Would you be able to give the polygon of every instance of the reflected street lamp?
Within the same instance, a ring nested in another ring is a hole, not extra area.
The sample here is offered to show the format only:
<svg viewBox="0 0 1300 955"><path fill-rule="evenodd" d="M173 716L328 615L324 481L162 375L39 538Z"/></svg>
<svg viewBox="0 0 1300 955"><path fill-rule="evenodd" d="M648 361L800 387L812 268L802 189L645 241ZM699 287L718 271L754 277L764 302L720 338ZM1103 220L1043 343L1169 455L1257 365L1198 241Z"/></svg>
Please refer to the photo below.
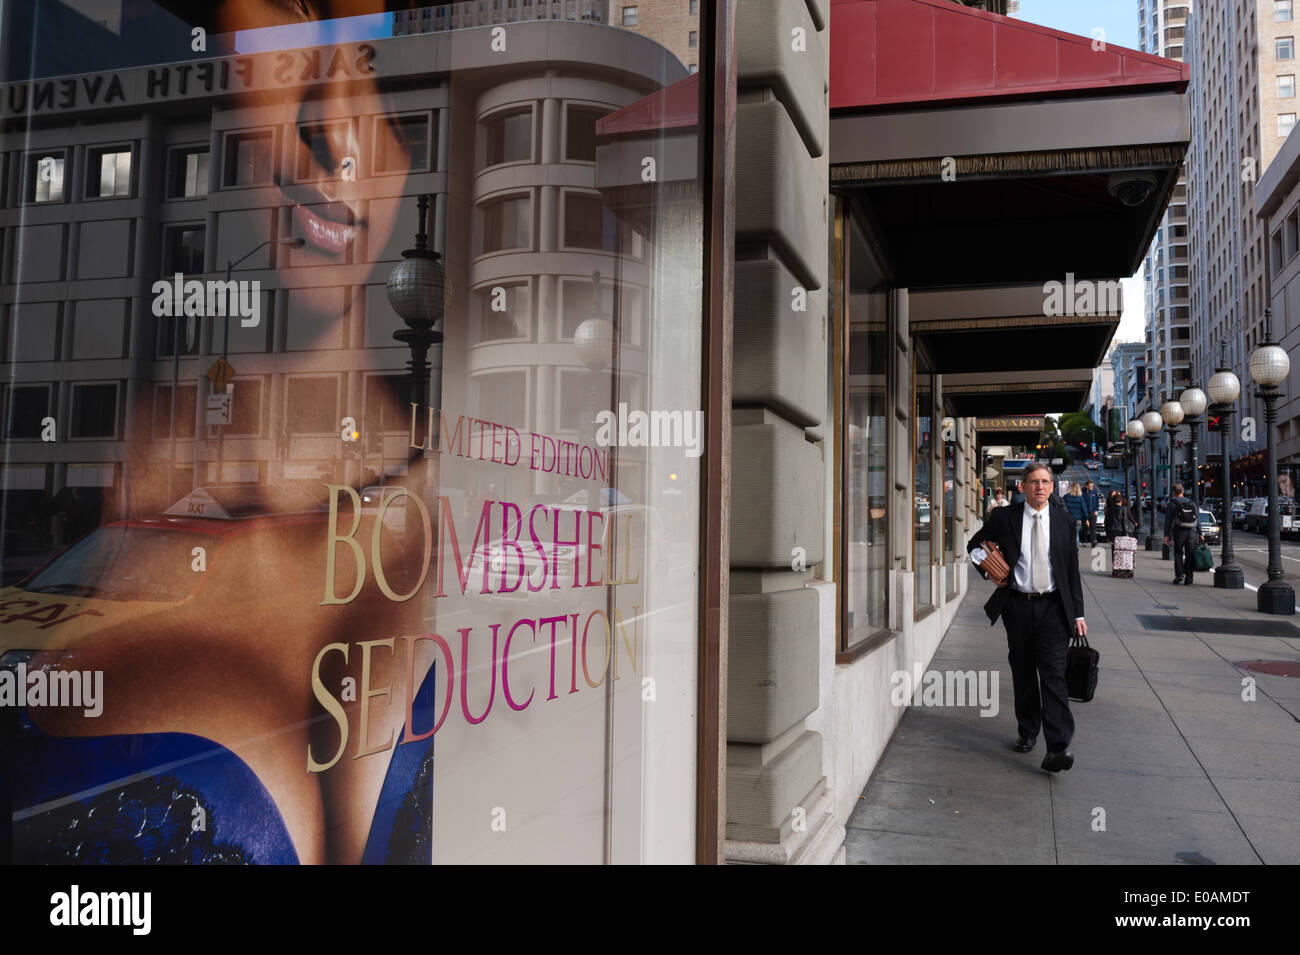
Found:
<svg viewBox="0 0 1300 955"><path fill-rule="evenodd" d="M1156 535L1155 521L1157 494L1156 447L1159 434L1165 422L1158 411L1150 410L1143 414L1141 420L1150 444L1149 470L1151 477L1151 502L1148 533L1145 542L1144 550L1151 551L1156 548L1156 542L1162 539ZM1152 404L1155 399L1152 394Z"/></svg>
<svg viewBox="0 0 1300 955"><path fill-rule="evenodd" d="M410 390L407 398L422 414L426 413L426 387L430 370L427 358L430 347L443 341L443 331L434 328L442 322L445 308L446 275L440 254L428 247L427 223L429 196L422 194L417 198L418 220L415 247L402 252L403 259L391 272L386 283L386 293L391 306L407 327L394 332L392 338L408 346L411 354L408 364Z"/></svg>
<svg viewBox="0 0 1300 955"><path fill-rule="evenodd" d="M1183 391L1179 399L1179 403L1185 415L1184 420L1190 427L1190 448L1191 482L1193 494L1193 501L1199 513L1200 508L1199 473L1199 464L1197 436L1201 418L1207 408L1207 397L1201 389L1193 387Z"/></svg>
<svg viewBox="0 0 1300 955"><path fill-rule="evenodd" d="M1286 380L1291 365L1286 350L1271 342L1271 306L1264 309L1264 343L1251 354L1249 365L1250 375L1259 387L1258 392L1265 405L1267 462L1268 554L1267 581L1262 584L1257 593L1257 609L1264 613L1292 615L1295 611L1295 595L1293 587L1282 579L1280 531L1280 511L1278 497L1277 452L1274 427L1277 401L1281 396L1278 386Z"/></svg>
<svg viewBox="0 0 1300 955"><path fill-rule="evenodd" d="M1221 438L1223 498L1222 547L1220 562L1214 573L1215 587L1223 589L1244 589L1244 571L1235 561L1231 538L1232 531L1231 516L1232 491L1230 471L1229 446L1232 430L1231 415L1240 392L1240 380L1226 365L1226 346L1221 342L1220 366L1211 378L1207 389L1212 403L1210 413L1219 417L1219 430Z"/></svg>

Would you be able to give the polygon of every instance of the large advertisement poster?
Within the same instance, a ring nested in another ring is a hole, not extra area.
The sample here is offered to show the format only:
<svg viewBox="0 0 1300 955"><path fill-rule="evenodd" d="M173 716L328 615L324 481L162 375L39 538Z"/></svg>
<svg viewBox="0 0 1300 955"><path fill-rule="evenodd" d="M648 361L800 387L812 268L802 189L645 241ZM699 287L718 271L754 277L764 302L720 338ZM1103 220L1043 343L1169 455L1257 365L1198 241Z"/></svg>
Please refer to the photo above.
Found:
<svg viewBox="0 0 1300 955"><path fill-rule="evenodd" d="M372 17L334 17L328 5L223 4L212 13L175 8L102 30L104 68L69 78L66 57L42 51L0 90L0 142L8 175L6 303L0 655L0 862L202 864L689 861L693 858L701 382L702 205L695 160L699 112L698 57L652 32L603 24L604 3L576 4L593 16L540 20L463 3Z"/></svg>

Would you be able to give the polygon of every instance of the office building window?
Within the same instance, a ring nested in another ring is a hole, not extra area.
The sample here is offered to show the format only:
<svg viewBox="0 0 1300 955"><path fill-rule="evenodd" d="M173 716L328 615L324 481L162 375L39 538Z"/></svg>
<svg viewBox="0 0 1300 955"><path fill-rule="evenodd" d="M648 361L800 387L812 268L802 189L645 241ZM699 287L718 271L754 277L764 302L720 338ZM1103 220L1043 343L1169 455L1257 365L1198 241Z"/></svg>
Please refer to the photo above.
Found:
<svg viewBox="0 0 1300 955"><path fill-rule="evenodd" d="M208 194L210 155L208 147L193 147L173 150L170 154L168 177L168 198L187 198L201 196Z"/></svg>
<svg viewBox="0 0 1300 955"><path fill-rule="evenodd" d="M484 168L508 162L531 161L533 155L532 140L532 107L523 107L498 112L484 120L485 136L485 155Z"/></svg>
<svg viewBox="0 0 1300 955"><path fill-rule="evenodd" d="M523 284L499 284L476 294L479 301L479 328L477 338L479 342L526 337L529 330L528 315L529 299L528 286Z"/></svg>
<svg viewBox="0 0 1300 955"><path fill-rule="evenodd" d="M480 244L480 254L510 249L525 249L531 246L531 219L528 196L521 196L503 199L485 204L482 208L482 232Z"/></svg>
<svg viewBox="0 0 1300 955"><path fill-rule="evenodd" d="M233 394L230 425L226 426L225 433L229 435L248 436L259 436L262 432L262 403L263 383L260 378L238 378L231 383Z"/></svg>
<svg viewBox="0 0 1300 955"><path fill-rule="evenodd" d="M611 252L618 251L618 220L598 196L570 192L565 195L564 228L564 246L573 248L596 249Z"/></svg>
<svg viewBox="0 0 1300 955"><path fill-rule="evenodd" d="M636 26L638 23L638 7L634 5L632 6L624 6L622 9L622 25L625 27Z"/></svg>
<svg viewBox="0 0 1300 955"><path fill-rule="evenodd" d="M165 232L163 274L169 276L178 272L188 274L196 274L205 272L205 227L189 225L180 227L168 228Z"/></svg>
<svg viewBox="0 0 1300 955"><path fill-rule="evenodd" d="M129 148L115 147L115 148L90 150L86 190L88 198L128 197L131 193L131 152Z"/></svg>
<svg viewBox="0 0 1300 955"><path fill-rule="evenodd" d="M1276 38L1275 58L1280 60L1289 59L1293 59L1295 50L1294 41L1294 37L1289 36Z"/></svg>
<svg viewBox="0 0 1300 955"><path fill-rule="evenodd" d="M691 64L688 68L688 72L692 74L697 73L698 69L698 64Z"/></svg>
<svg viewBox="0 0 1300 955"><path fill-rule="evenodd" d="M70 433L72 438L114 438L116 434L117 410L117 385L113 383L103 384L73 384L72 389L72 413Z"/></svg>
<svg viewBox="0 0 1300 955"><path fill-rule="evenodd" d="M1294 98L1295 94L1295 75L1279 75L1277 78L1277 98Z"/></svg>
<svg viewBox="0 0 1300 955"><path fill-rule="evenodd" d="M36 153L29 156L26 174L27 184L25 192L28 202L40 203L64 201L65 154L61 151Z"/></svg>
<svg viewBox="0 0 1300 955"><path fill-rule="evenodd" d="M416 171L425 171L429 169L433 147L431 143L431 125L428 115L398 117L389 122L387 131L381 129L377 140L376 171L382 173Z"/></svg>
<svg viewBox="0 0 1300 955"><path fill-rule="evenodd" d="M1274 22L1292 21L1293 17L1293 0L1275 0L1274 5Z"/></svg>
<svg viewBox="0 0 1300 955"><path fill-rule="evenodd" d="M293 434L323 434L334 433L337 438L337 408L338 380L333 377L313 377L309 378L292 378L287 382L286 395L286 418L289 432Z"/></svg>
<svg viewBox="0 0 1300 955"><path fill-rule="evenodd" d="M256 186L272 183L274 135L269 131L251 133L231 134L226 141L224 184L228 187Z"/></svg>
<svg viewBox="0 0 1300 955"><path fill-rule="evenodd" d="M4 434L8 439L38 439L43 429L43 421L50 413L51 389L49 385L17 385L8 387L6 393Z"/></svg>
<svg viewBox="0 0 1300 955"><path fill-rule="evenodd" d="M571 160L594 162L596 149L596 123L610 111L600 108L574 105L567 108L565 143L565 159Z"/></svg>
<svg viewBox="0 0 1300 955"><path fill-rule="evenodd" d="M1296 113L1279 113L1277 116L1277 132L1280 137L1284 137L1289 136L1295 125L1296 117Z"/></svg>
<svg viewBox="0 0 1300 955"><path fill-rule="evenodd" d="M699 11L699 0L689 0L688 9L688 13L691 15L698 15Z"/></svg>
<svg viewBox="0 0 1300 955"><path fill-rule="evenodd" d="M180 383L176 391L175 422L177 438L192 438L195 433L196 399L197 385ZM172 384L166 383L157 385L154 392L154 437L159 440L171 438L172 404Z"/></svg>
<svg viewBox="0 0 1300 955"><path fill-rule="evenodd" d="M690 31L688 34L688 46L695 49L698 45L698 31Z"/></svg>
<svg viewBox="0 0 1300 955"><path fill-rule="evenodd" d="M344 123L302 125L298 127L299 142L296 169L296 177L299 181L338 178L341 174L343 160L354 151L348 146L351 140L349 124Z"/></svg>

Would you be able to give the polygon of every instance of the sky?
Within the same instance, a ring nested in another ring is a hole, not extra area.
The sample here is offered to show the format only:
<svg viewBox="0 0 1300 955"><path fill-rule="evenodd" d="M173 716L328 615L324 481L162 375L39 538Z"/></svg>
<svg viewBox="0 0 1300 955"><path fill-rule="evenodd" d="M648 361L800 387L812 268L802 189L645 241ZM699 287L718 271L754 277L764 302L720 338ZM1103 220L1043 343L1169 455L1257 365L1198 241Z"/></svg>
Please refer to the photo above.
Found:
<svg viewBox="0 0 1300 955"><path fill-rule="evenodd" d="M1138 13L1136 0L1020 0L1019 19L1047 26L1083 36L1094 36L1093 31L1101 27L1105 32L1104 37L1096 37L1110 44L1133 49L1138 48Z"/></svg>
<svg viewBox="0 0 1300 955"><path fill-rule="evenodd" d="M1136 49L1138 45L1138 13L1136 0L1020 0L1019 19L1080 35L1103 39L1107 44ZM1143 293L1143 272L1141 268L1135 276L1123 280L1123 313L1115 338L1116 342L1139 341L1144 340L1145 328ZM1104 30L1104 34L1095 34L1098 29Z"/></svg>

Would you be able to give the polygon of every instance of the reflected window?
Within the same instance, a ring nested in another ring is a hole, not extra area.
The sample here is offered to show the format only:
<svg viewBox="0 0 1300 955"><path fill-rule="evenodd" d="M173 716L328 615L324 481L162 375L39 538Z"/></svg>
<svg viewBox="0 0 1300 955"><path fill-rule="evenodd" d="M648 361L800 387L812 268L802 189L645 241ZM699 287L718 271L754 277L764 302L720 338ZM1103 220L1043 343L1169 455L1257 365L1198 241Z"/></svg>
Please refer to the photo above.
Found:
<svg viewBox="0 0 1300 955"><path fill-rule="evenodd" d="M634 5L622 7L622 26L627 27L638 25L638 7Z"/></svg>
<svg viewBox="0 0 1300 955"><path fill-rule="evenodd" d="M583 161L594 162L596 157L596 123L603 117L608 115L609 111L598 107L576 106L569 106L567 110L565 144L565 159L572 161Z"/></svg>
<svg viewBox="0 0 1300 955"><path fill-rule="evenodd" d="M931 583L934 560L936 535L932 529L938 525L939 514L934 502L933 471L934 447L933 422L933 376L918 351L914 359L914 395L912 424L913 454L913 545L915 576L915 608L918 612L932 606Z"/></svg>
<svg viewBox="0 0 1300 955"><path fill-rule="evenodd" d="M525 249L530 247L531 223L529 199L526 195L488 202L482 208L482 234L480 254L510 249Z"/></svg>
<svg viewBox="0 0 1300 955"><path fill-rule="evenodd" d="M389 123L391 135L376 136L377 146L376 171L382 173L417 171L427 171L430 166L430 157L433 153L431 142L431 125L428 115L399 116Z"/></svg>
<svg viewBox="0 0 1300 955"><path fill-rule="evenodd" d="M178 272L186 274L196 274L205 272L205 229L201 226L186 226L167 229L165 235L163 273L169 276Z"/></svg>
<svg viewBox="0 0 1300 955"><path fill-rule="evenodd" d="M337 406L338 380L333 377L293 378L287 382L286 405L287 430L292 434L326 434L337 432Z"/></svg>
<svg viewBox="0 0 1300 955"><path fill-rule="evenodd" d="M73 384L72 389L72 407L71 438L113 438L116 434L118 388L115 383L100 384Z"/></svg>
<svg viewBox="0 0 1300 955"><path fill-rule="evenodd" d="M208 191L210 159L210 153L208 147L193 147L173 150L169 158L168 198L186 198L206 195Z"/></svg>
<svg viewBox="0 0 1300 955"><path fill-rule="evenodd" d="M89 154L88 172L86 189L88 198L128 197L131 193L131 152L129 148L92 149Z"/></svg>
<svg viewBox="0 0 1300 955"><path fill-rule="evenodd" d="M532 161L532 107L521 107L496 113L484 120L485 138L485 167L516 161Z"/></svg>
<svg viewBox="0 0 1300 955"><path fill-rule="evenodd" d="M298 180L305 180L335 178L339 176L342 162L349 151L350 127L345 123L311 124L299 126L298 131L299 138L296 175Z"/></svg>
<svg viewBox="0 0 1300 955"><path fill-rule="evenodd" d="M269 131L230 135L227 139L226 146L224 184L229 187L238 187L268 184L272 181L273 165L273 134Z"/></svg>
<svg viewBox="0 0 1300 955"><path fill-rule="evenodd" d="M51 390L49 385L17 385L8 387L6 392L5 415L5 437L12 439L38 439L43 429L42 420L49 415Z"/></svg>
<svg viewBox="0 0 1300 955"><path fill-rule="evenodd" d="M233 390L233 398L231 412L231 423L224 428L225 434L235 436L256 436L262 434L261 417L263 383L260 378L240 378L232 382Z"/></svg>
<svg viewBox="0 0 1300 955"><path fill-rule="evenodd" d="M177 438L192 438L195 433L195 422L197 387L193 384L181 384L177 387L175 412L176 434ZM171 437L172 405L172 384L158 384L155 389L154 416L154 427L153 431L155 439L165 439Z"/></svg>
<svg viewBox="0 0 1300 955"><path fill-rule="evenodd" d="M365 392L366 398L364 434L373 434L400 431L409 426L410 416L409 406L405 402L407 379L403 375L373 376L366 377Z"/></svg>
<svg viewBox="0 0 1300 955"><path fill-rule="evenodd" d="M62 151L37 153L28 157L26 198L29 203L62 202L64 195L65 158Z"/></svg>
<svg viewBox="0 0 1300 955"><path fill-rule="evenodd" d="M600 250L611 252L618 252L618 221L599 196L570 192L565 195L564 243L566 247Z"/></svg>
<svg viewBox="0 0 1300 955"><path fill-rule="evenodd" d="M477 340L481 342L527 337L528 332L528 286L521 284L498 284L475 294L479 303L479 328Z"/></svg>

